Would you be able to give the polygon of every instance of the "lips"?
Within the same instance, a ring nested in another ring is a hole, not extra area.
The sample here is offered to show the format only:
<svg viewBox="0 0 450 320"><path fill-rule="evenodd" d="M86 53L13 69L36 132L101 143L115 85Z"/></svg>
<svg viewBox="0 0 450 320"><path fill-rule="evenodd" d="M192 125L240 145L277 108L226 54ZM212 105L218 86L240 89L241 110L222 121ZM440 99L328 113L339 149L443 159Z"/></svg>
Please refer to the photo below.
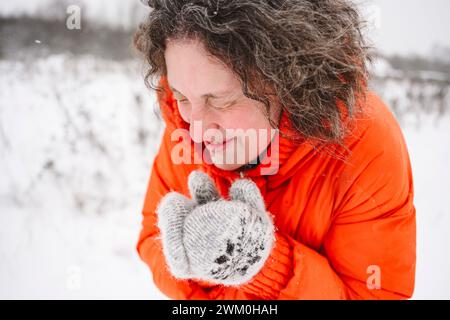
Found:
<svg viewBox="0 0 450 320"><path fill-rule="evenodd" d="M205 144L208 149L216 151L224 148L230 141L234 139L235 138L231 138L222 143L215 143L205 142Z"/></svg>

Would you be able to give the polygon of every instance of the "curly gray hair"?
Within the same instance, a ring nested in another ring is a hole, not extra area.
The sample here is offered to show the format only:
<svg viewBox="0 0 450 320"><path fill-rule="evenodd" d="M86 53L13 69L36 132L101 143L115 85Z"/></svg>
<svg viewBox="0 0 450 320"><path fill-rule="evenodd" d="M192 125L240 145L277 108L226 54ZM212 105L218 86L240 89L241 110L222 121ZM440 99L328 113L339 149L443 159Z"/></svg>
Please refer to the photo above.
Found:
<svg viewBox="0 0 450 320"><path fill-rule="evenodd" d="M150 0L148 4L152 9L146 22L141 24L134 38L135 47L145 56L149 66L144 80L151 89L160 90L157 84L150 81L156 76L167 75L164 54L167 39L201 39L209 53L228 65L241 81L243 92L247 97L261 102L266 106L267 116L272 103L277 103L287 112L298 136L291 138L308 138L320 142L343 145L343 140L348 130L342 115L352 116L358 108L358 97L364 97L369 77L368 64L371 60L371 53L362 32L364 25L354 3L346 0ZM338 100L344 108L339 107ZM271 121L272 126L278 126Z"/></svg>

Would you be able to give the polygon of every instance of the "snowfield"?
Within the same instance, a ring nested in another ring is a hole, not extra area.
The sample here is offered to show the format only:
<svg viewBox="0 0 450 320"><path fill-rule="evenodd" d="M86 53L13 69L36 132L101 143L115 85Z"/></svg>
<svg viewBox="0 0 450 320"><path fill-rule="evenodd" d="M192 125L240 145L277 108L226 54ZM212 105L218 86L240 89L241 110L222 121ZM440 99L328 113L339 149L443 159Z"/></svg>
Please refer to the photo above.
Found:
<svg viewBox="0 0 450 320"><path fill-rule="evenodd" d="M450 299L450 251L448 247L450 243L450 199L449 195L450 187L450 168L449 164L450 154L450 117L448 112L445 117L437 122L433 115L422 120L422 127L404 127L404 133L408 146L412 164L415 193L415 203L417 214L417 252L416 287L413 299Z"/></svg>
<svg viewBox="0 0 450 320"><path fill-rule="evenodd" d="M143 84L141 66L135 61L113 62L87 56L54 55L37 61L0 61L0 217L0 298L115 299L167 299L153 284L149 270L139 258L135 248L140 228L142 206L153 158L159 145L162 126L153 111L156 106L155 96L149 93ZM418 299L443 298L450 299L450 231L450 168L450 111L438 117L435 112L421 112L412 114L410 109L401 122L409 149L413 168L418 232L416 287L414 297ZM389 101L401 95L402 85L384 87L381 95ZM400 97L397 107L403 110Z"/></svg>
<svg viewBox="0 0 450 320"><path fill-rule="evenodd" d="M165 298L153 284L147 267L139 259L135 250L141 219L140 214L153 156L157 149L161 127L153 112L154 100L147 93L137 64L133 62L108 62L89 57L54 56L32 63L0 62L0 146L0 168L2 176L0 183L0 298L143 298L148 299Z"/></svg>

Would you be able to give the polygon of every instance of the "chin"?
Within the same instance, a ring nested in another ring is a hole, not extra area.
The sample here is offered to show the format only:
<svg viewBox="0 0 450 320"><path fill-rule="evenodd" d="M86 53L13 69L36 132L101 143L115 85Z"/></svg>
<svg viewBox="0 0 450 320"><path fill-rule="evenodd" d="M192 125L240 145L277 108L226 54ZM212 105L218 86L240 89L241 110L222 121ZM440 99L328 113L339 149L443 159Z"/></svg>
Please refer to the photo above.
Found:
<svg viewBox="0 0 450 320"><path fill-rule="evenodd" d="M220 169L228 171L232 171L237 169L241 167L244 164L228 164L214 163L214 165Z"/></svg>
<svg viewBox="0 0 450 320"><path fill-rule="evenodd" d="M218 168L223 170L230 171L236 170L248 163L250 158L256 158L258 154L254 152L250 152L244 148L236 148L236 149L231 146L224 151L220 151L214 154L210 154L210 158L213 164ZM235 156L237 155L242 155L239 157Z"/></svg>

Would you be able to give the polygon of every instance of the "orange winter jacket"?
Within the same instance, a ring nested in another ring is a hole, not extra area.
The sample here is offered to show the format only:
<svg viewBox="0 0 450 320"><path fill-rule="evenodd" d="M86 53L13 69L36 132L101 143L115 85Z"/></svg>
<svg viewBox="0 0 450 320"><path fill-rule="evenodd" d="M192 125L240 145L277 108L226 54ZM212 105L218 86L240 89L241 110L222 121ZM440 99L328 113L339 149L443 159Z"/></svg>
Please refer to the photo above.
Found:
<svg viewBox="0 0 450 320"><path fill-rule="evenodd" d="M199 169L208 173L213 179L223 197L228 198L228 189L235 178L239 178L239 171L223 171L211 164L174 164L171 160L171 150L180 140L171 139L171 133L178 128L190 128L179 115L177 105L167 84L166 78L162 77L160 81L165 90L158 92L158 100L166 125L159 150L154 160L143 209L143 221L137 247L141 259L150 267L154 282L163 293L174 299L402 299L411 297L414 289L416 250L415 208L413 202L413 184L410 161L405 141L400 128L390 111L374 93L368 91L364 106L364 116L355 118L352 129L345 142L351 152L347 157L334 157L309 143L295 144L283 136L279 140L279 168L276 174L263 174L261 168L262 164L245 172L245 177L254 181L260 189L268 211L272 214L276 228L275 241L270 255L260 272L249 282L237 287L219 285L197 280L178 280L172 276L165 262L155 211L160 199L171 190L177 191L189 197L186 179L192 170ZM288 118L283 112L280 125L280 131L291 128Z"/></svg>

